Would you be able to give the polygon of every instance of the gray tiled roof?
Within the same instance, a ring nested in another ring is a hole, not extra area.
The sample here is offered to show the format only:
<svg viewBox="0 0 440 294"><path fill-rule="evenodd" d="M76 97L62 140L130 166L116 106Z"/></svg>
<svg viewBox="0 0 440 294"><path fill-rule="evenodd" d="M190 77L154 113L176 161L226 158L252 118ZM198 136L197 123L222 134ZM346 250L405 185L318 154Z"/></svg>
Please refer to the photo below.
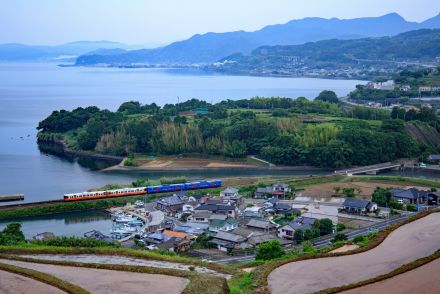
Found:
<svg viewBox="0 0 440 294"><path fill-rule="evenodd" d="M170 206L173 205L179 205L183 204L183 202L178 196L174 195L172 196L160 199L156 202L163 204L162 205Z"/></svg>
<svg viewBox="0 0 440 294"><path fill-rule="evenodd" d="M346 207L350 207L362 209L367 209L369 205L370 201L366 200L350 198L348 198L343 202L343 206Z"/></svg>
<svg viewBox="0 0 440 294"><path fill-rule="evenodd" d="M214 237L214 239L218 239L226 241L238 243L246 241L246 238L242 237L242 236L230 233L224 232L218 232Z"/></svg>
<svg viewBox="0 0 440 294"><path fill-rule="evenodd" d="M259 220L253 219L251 219L246 225L250 227L252 227L264 229L268 229L276 227L273 223L266 221Z"/></svg>

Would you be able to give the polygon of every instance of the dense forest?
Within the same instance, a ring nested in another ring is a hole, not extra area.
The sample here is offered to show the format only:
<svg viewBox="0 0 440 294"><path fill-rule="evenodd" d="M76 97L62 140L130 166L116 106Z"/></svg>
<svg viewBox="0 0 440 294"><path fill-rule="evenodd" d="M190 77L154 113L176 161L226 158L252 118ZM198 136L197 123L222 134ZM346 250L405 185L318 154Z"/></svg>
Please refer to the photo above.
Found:
<svg viewBox="0 0 440 294"><path fill-rule="evenodd" d="M223 101L214 105L194 98L182 103L165 105L161 107L153 103L146 105L133 101L123 103L116 112L101 110L96 107L78 108L72 111L55 111L38 124L39 140L44 141L63 139L69 148L122 156L137 154L174 154L195 153L240 158L250 155L257 155L274 163L284 165L308 164L324 167L337 167L372 164L404 157L414 157L432 151L432 147L418 144L405 130L405 123L400 115L392 119L390 111L360 107L348 107L339 103L335 94L330 91L324 91L313 101L302 98L293 99L276 97L272 98L257 97L250 99ZM432 119L438 121L436 115Z"/></svg>

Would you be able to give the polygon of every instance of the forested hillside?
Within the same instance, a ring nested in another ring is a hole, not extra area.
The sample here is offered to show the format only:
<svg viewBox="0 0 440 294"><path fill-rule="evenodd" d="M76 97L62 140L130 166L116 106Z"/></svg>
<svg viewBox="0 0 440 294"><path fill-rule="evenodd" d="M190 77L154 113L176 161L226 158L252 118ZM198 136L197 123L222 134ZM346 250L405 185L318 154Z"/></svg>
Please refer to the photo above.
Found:
<svg viewBox="0 0 440 294"><path fill-rule="evenodd" d="M194 99L174 105L169 104L161 107L154 104L142 105L138 102L127 102L122 104L116 112L101 110L95 107L79 108L72 111L55 111L38 125L40 141L48 141L62 137L70 148L115 155L140 154L171 154L194 153L218 155L238 158L250 155L257 155L277 164L286 165L308 164L326 167L340 167L354 165L362 165L388 161L403 157L417 156L433 147L420 145L409 135L400 119L390 119L390 112L359 107L349 109L341 108L337 103L331 103L336 95L330 91L325 91L314 101L309 101L304 98L293 99L285 98L255 98L235 101L229 100L214 105Z"/></svg>
<svg viewBox="0 0 440 294"><path fill-rule="evenodd" d="M258 68L259 71L266 70L276 71L277 70L286 70L306 66L314 68L341 68L347 65L356 67L369 66L377 66L392 63L395 68L398 61L429 62L435 61L439 54L440 50L440 29L424 29L404 33L391 37L367 38L348 40L340 40L336 39L291 46L266 46L260 47L255 50L249 55L237 54L223 58L219 61L224 63L220 69L224 71L244 71Z"/></svg>

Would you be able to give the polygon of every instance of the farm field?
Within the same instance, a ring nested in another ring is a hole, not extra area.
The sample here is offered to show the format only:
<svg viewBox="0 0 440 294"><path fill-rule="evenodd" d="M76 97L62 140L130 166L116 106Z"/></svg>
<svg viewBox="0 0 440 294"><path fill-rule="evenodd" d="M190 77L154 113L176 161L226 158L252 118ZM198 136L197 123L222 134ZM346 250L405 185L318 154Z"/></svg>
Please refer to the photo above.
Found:
<svg viewBox="0 0 440 294"><path fill-rule="evenodd" d="M276 269L269 275L268 282L270 291L274 294L281 293L308 293L330 288L354 283L372 278L382 274L385 274L405 264L415 260L432 254L439 248L440 240L440 213L435 213L428 216L401 227L389 235L386 240L377 247L371 250L358 254L336 257L321 258L289 263Z"/></svg>

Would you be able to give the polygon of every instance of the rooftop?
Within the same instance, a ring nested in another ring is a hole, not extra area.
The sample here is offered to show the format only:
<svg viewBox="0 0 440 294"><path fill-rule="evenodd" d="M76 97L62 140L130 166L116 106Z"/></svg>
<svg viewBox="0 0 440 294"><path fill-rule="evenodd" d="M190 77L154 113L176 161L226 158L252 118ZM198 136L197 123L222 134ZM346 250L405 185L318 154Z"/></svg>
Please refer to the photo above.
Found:
<svg viewBox="0 0 440 294"><path fill-rule="evenodd" d="M157 202L161 204L166 206L179 205L183 204L183 202L177 195L173 195L173 196L163 198L158 200Z"/></svg>
<svg viewBox="0 0 440 294"><path fill-rule="evenodd" d="M276 227L277 226L268 221L257 220L255 219L250 219L246 225L246 226L251 227L259 228L264 229L268 229Z"/></svg>
<svg viewBox="0 0 440 294"><path fill-rule="evenodd" d="M218 232L213 238L236 243L244 242L247 239L239 235L225 232Z"/></svg>
<svg viewBox="0 0 440 294"><path fill-rule="evenodd" d="M346 207L352 207L362 209L367 209L370 204L371 201L367 200L351 198L347 198L343 203L343 206Z"/></svg>

